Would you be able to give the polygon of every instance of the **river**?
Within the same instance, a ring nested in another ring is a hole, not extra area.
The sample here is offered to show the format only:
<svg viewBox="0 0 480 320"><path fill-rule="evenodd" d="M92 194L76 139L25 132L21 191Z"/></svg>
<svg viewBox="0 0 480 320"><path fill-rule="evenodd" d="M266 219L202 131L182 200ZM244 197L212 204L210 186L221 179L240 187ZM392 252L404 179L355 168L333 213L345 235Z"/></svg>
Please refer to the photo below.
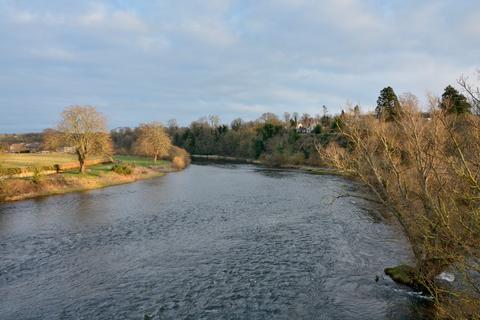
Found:
<svg viewBox="0 0 480 320"><path fill-rule="evenodd" d="M275 170L249 165L212 164L208 165L191 165L187 170L156 179L91 191L36 199L0 205L0 319L143 319L145 314L157 319L417 319L419 298L383 275L383 268L411 260L408 244L396 227L379 219L379 213L370 203L355 196L362 194L353 182L336 176L309 174L297 171Z"/></svg>

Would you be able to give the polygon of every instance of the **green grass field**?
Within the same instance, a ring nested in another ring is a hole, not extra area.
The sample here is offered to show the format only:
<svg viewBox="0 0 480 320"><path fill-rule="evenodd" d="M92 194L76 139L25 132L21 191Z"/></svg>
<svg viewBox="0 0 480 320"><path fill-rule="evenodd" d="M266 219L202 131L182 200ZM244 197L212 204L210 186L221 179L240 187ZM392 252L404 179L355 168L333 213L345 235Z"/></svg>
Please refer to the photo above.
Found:
<svg viewBox="0 0 480 320"><path fill-rule="evenodd" d="M141 166L145 167L152 166L165 166L170 165L170 162L165 160L157 160L156 164L153 160L153 158L149 158L140 156L122 155L113 156L115 160L127 163L135 164L137 166Z"/></svg>
<svg viewBox="0 0 480 320"><path fill-rule="evenodd" d="M4 153L0 153L0 166L7 168L37 167L46 166L50 166L56 164L76 163L78 161L76 155L72 154L58 153L50 153L46 154L36 153L26 153L20 154ZM131 156L119 155L114 157L114 159L120 162L133 164L137 166L144 167L153 166L166 167L170 166L170 161L158 160L155 164L152 158L137 156ZM92 165L87 168L94 173L111 170L113 164L100 164L98 165ZM68 170L74 172L75 170Z"/></svg>
<svg viewBox="0 0 480 320"><path fill-rule="evenodd" d="M76 162L77 158L74 154L56 153L50 153L46 154L38 153L25 153L21 154L5 153L0 153L0 165L6 168L18 168L36 166L48 166L56 164L62 164Z"/></svg>

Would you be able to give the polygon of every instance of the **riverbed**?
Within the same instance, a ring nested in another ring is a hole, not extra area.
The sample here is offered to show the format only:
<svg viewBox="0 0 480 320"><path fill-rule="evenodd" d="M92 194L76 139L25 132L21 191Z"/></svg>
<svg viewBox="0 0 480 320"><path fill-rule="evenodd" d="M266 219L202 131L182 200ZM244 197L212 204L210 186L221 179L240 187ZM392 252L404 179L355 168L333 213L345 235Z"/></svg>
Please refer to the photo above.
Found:
<svg viewBox="0 0 480 320"><path fill-rule="evenodd" d="M145 315L158 319L416 319L419 315L419 298L383 275L383 268L412 260L407 242L394 224L382 218L381 212L365 199L365 195L355 183L338 176L308 174L300 171L277 170L251 165L223 164L191 165L188 169L156 179L91 191L42 198L0 205L0 319L143 319Z"/></svg>

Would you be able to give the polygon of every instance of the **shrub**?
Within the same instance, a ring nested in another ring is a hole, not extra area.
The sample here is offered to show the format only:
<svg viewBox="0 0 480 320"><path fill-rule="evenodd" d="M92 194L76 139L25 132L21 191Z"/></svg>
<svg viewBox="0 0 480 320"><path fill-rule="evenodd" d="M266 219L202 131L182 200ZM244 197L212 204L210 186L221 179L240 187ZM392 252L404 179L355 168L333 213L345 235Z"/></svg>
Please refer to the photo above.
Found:
<svg viewBox="0 0 480 320"><path fill-rule="evenodd" d="M186 167L186 162L184 158L179 156L175 156L172 160L172 166L176 169L182 169Z"/></svg>
<svg viewBox="0 0 480 320"><path fill-rule="evenodd" d="M133 170L132 166L124 164L115 164L112 168L111 170L116 173L119 174L124 175L128 175L132 174Z"/></svg>
<svg viewBox="0 0 480 320"><path fill-rule="evenodd" d="M38 184L40 182L41 168L35 167L34 166L32 170L33 174L32 177L32 181L36 184Z"/></svg>
<svg viewBox="0 0 480 320"><path fill-rule="evenodd" d="M21 169L23 168L8 168L2 167L4 168L0 168L0 175L4 175L8 176L18 174L20 174L25 171Z"/></svg>
<svg viewBox="0 0 480 320"><path fill-rule="evenodd" d="M191 160L190 156L186 150L175 146L172 146L169 153L169 157L172 162L172 166L177 169L182 169L189 165Z"/></svg>
<svg viewBox="0 0 480 320"><path fill-rule="evenodd" d="M305 163L305 156L303 153L297 152L299 153L295 153L289 156L288 160L288 164L289 163L296 165L301 165Z"/></svg>

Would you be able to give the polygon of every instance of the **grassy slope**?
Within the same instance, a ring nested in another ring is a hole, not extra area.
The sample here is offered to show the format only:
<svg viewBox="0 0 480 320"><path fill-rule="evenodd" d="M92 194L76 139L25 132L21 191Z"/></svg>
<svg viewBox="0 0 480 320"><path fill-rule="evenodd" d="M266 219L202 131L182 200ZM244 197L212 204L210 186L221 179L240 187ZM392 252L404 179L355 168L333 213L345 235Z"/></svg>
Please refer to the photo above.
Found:
<svg viewBox="0 0 480 320"><path fill-rule="evenodd" d="M59 174L55 174L41 177L39 181L35 181L30 178L24 178L10 179L3 181L3 185L0 184L0 201L12 201L25 199L34 197L65 193L77 191L88 190L126 183L161 176L167 172L176 171L172 166L170 161L161 160L154 163L152 159L134 156L116 156L115 159L123 163L134 164L135 166L134 172L130 175L121 175L111 171L113 164L102 164L89 166L86 174L81 174L75 169ZM61 160L71 162L72 158L65 154L8 154L11 166L13 162L18 166L22 164L28 166L40 164L31 162L41 159L43 165L50 165L57 163ZM0 158L0 163L5 164Z"/></svg>
<svg viewBox="0 0 480 320"><path fill-rule="evenodd" d="M56 164L74 163L78 161L76 155L63 153L50 153L46 154L34 153L15 154L7 153L0 153L0 164L6 168L16 168L36 166L50 166ZM153 159L139 156L128 156L121 155L113 157L117 160L126 163L133 164L140 167L157 166L161 167L170 165L170 161L160 160L154 163ZM94 170L98 170L102 168L107 169L111 169L111 165L97 165L90 167ZM90 160L97 159L95 158L90 158Z"/></svg>

